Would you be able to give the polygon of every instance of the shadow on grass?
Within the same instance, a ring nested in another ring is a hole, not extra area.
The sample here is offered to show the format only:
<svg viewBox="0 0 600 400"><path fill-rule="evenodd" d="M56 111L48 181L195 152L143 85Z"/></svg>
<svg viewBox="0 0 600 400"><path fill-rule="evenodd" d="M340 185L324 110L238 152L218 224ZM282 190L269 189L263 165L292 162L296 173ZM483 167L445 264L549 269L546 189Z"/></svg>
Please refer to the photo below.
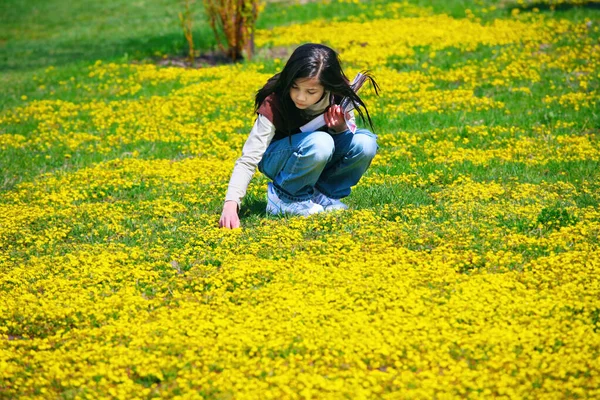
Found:
<svg viewBox="0 0 600 400"><path fill-rule="evenodd" d="M600 10L600 3L595 2L591 2L582 4L572 4L568 3L554 4L550 4L542 2L536 2L525 5L520 5L515 2L512 8L517 8L524 11L532 11L533 9L537 9L541 11L565 11L573 9L593 9ZM511 13L511 8L507 7L508 12Z"/></svg>
<svg viewBox="0 0 600 400"><path fill-rule="evenodd" d="M244 203L244 205L241 210L240 215L240 221L251 217L255 217L262 218L266 217L266 204L267 206L266 200L262 199L258 199L253 197L248 197Z"/></svg>

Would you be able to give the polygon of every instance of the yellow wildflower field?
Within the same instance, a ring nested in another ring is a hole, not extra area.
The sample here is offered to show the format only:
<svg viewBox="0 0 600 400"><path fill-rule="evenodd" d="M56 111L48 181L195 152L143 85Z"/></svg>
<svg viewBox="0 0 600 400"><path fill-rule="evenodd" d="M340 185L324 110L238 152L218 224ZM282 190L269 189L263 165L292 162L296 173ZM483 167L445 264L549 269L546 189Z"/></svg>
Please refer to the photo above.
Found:
<svg viewBox="0 0 600 400"><path fill-rule="evenodd" d="M98 61L67 80L53 67L33 79L43 96L0 112L0 149L26 177L3 175L5 191L0 192L0 398L277 398L600 398L600 174L599 105L600 51L597 20L574 21L534 12L507 12L505 17L485 22L472 13L461 19L404 3L382 5L377 18L355 17L258 30L255 41L260 48L290 48L308 41L327 43L339 51L349 76L369 67L383 88L380 97L365 89L364 96L375 121L380 149L371 167L347 201L351 210L304 217L277 218L264 215L267 179L257 172L242 209L242 230L219 230L218 220L229 177L253 123L253 95L286 60L265 60L193 69Z"/></svg>

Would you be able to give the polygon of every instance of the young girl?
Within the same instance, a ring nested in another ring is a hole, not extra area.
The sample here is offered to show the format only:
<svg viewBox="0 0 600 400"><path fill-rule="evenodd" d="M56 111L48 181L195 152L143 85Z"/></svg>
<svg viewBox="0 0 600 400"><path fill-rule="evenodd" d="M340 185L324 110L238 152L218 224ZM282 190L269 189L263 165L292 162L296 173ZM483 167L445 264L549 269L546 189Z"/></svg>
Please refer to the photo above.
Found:
<svg viewBox="0 0 600 400"><path fill-rule="evenodd" d="M344 114L338 103L344 97L349 97L363 121L365 113L372 129L372 122L365 104L352 89L341 67L337 54L327 46L316 44L305 44L295 50L281 72L272 77L256 95L255 104L258 116L233 170L219 224L226 228L236 228L240 226L238 210L257 166L262 173L273 181L268 184L266 212L270 214L283 214L308 215L320 212L348 208L340 199L350 195L352 185L356 185L369 166L378 148L375 135L368 130L355 128L353 113ZM314 132L301 132L300 127L324 112L325 125ZM377 92L378 87L374 80L368 76Z"/></svg>

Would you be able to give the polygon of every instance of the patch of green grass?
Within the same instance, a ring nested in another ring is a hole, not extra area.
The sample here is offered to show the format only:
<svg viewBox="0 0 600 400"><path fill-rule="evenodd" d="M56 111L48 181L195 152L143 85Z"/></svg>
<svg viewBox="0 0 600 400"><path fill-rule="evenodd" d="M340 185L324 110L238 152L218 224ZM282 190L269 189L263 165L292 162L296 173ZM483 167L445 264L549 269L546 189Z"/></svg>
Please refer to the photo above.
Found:
<svg viewBox="0 0 600 400"><path fill-rule="evenodd" d="M450 174L471 176L473 179L481 181L489 181L494 180L503 182L507 182L517 180L521 183L539 184L543 182L551 183L562 182L566 182L578 184L586 180L593 180L597 178L597 172L600 167L600 162L596 160L585 160L574 162L553 162L543 165L536 165L530 166L523 163L515 162L510 162L492 161L488 164L476 165L470 162L466 162L454 164L450 169Z"/></svg>
<svg viewBox="0 0 600 400"><path fill-rule="evenodd" d="M367 187L359 186L354 190L350 199L352 206L357 209L376 207L388 204L394 205L396 207L401 208L409 205L420 206L433 204L433 201L428 190L421 188L416 188L409 185L387 184L375 185Z"/></svg>
<svg viewBox="0 0 600 400"><path fill-rule="evenodd" d="M36 69L50 65L59 66L83 61L92 62L99 59L108 60L119 58L123 60L142 58L159 54L183 52L186 45L177 15L184 8L180 3L167 0L137 1L113 0L98 2L70 2L62 0L43 1L37 0L23 2L16 0L7 0L3 2L0 23L2 27L0 54L0 71ZM215 43L207 23L198 22L194 31L199 48L209 48ZM204 17L200 2L196 2L194 10L196 21L202 21Z"/></svg>
<svg viewBox="0 0 600 400"><path fill-rule="evenodd" d="M416 54L408 59L394 56L387 61L387 65L399 71L408 71L421 70L424 63L443 70L448 70L475 61L479 64L484 64L488 61L496 58L501 50L501 46L488 46L480 45L474 50L466 51L456 48L448 48L441 51L437 51L433 57L430 46L421 46L413 48Z"/></svg>
<svg viewBox="0 0 600 400"><path fill-rule="evenodd" d="M105 160L124 158L130 157L134 151L138 152L140 158L151 159L176 159L182 156L179 146L163 142L136 141L128 144L111 148L109 152L97 152L93 145L83 150L73 151L62 145L56 144L47 149L35 149L10 148L0 152L0 168L2 172L0 180L0 191L7 191L13 189L20 182L30 180L42 174L50 172L77 170Z"/></svg>

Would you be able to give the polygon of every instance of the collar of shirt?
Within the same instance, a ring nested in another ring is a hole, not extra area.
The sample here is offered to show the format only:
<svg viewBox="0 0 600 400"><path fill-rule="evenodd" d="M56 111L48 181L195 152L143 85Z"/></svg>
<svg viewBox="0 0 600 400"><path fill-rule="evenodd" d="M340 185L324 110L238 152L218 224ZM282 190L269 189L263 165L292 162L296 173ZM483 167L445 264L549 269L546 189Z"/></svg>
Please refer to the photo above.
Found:
<svg viewBox="0 0 600 400"><path fill-rule="evenodd" d="M330 92L326 91L323 96L321 100L306 109L306 113L310 115L317 115L323 113L327 107L331 104L331 97L332 97Z"/></svg>

